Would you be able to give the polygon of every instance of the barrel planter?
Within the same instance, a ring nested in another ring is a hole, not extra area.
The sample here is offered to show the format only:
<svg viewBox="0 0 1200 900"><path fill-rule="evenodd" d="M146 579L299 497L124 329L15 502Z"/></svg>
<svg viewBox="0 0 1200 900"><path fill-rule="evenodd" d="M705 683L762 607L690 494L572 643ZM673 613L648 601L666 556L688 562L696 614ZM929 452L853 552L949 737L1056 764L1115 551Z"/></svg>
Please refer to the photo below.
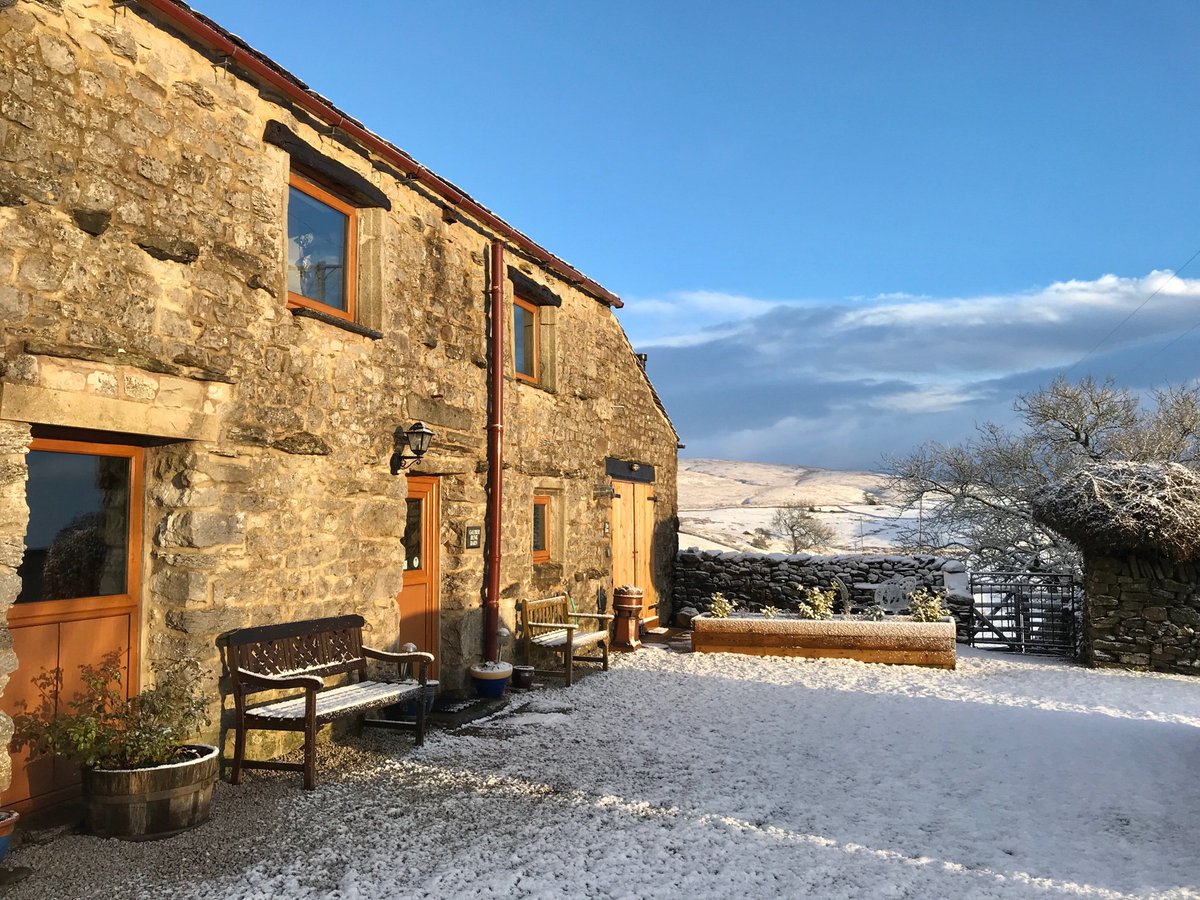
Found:
<svg viewBox="0 0 1200 900"><path fill-rule="evenodd" d="M209 817L213 786L218 775L218 749L210 745L188 745L185 749L193 751L197 756L180 762L155 767L120 770L85 768L83 786L87 809L87 825L90 832L98 836L138 841L169 837L204 823Z"/></svg>
<svg viewBox="0 0 1200 900"><path fill-rule="evenodd" d="M844 658L867 662L912 665L953 669L956 664L954 621L950 619L934 622L916 622L907 617L898 616L883 620L771 618L756 616L717 618L705 613L692 620L692 648L694 652L723 652L765 656L785 656L819 658Z"/></svg>

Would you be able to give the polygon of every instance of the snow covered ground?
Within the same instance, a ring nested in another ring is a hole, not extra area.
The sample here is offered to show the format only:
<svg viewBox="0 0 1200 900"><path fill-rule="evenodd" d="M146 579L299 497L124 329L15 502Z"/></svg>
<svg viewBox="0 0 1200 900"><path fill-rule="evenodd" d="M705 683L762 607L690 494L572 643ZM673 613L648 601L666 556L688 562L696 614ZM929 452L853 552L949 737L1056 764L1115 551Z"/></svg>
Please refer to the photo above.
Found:
<svg viewBox="0 0 1200 900"><path fill-rule="evenodd" d="M647 650L618 657L611 673L591 675L574 687L527 694L495 719L454 733L435 733L420 752L404 736L384 735L322 750L322 784L313 793L299 790L297 777L254 773L241 789L219 784L211 824L166 842L138 845L73 836L16 853L13 863L35 867L38 874L12 890L11 898L124 897L214 898L555 897L821 898L1200 897L1200 681L1186 677L1086 670L1072 665L961 649L959 669L944 671L822 660L769 659Z"/></svg>
<svg viewBox="0 0 1200 900"><path fill-rule="evenodd" d="M768 528L775 510L782 504L802 502L816 507L815 517L835 530L835 538L821 552L890 552L896 548L899 528L914 525L918 512L899 510L886 488L886 477L876 473L828 470L808 467L710 459L680 459L677 481L679 495L680 547L748 550L756 528ZM791 549L778 538L767 549L771 551Z"/></svg>

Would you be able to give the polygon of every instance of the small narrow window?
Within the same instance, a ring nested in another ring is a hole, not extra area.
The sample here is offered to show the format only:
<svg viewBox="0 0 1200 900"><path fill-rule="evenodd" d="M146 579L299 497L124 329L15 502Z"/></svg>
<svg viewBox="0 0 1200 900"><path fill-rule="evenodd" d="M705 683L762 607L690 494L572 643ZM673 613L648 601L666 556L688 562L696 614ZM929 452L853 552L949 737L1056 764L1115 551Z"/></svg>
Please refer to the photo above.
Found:
<svg viewBox="0 0 1200 900"><path fill-rule="evenodd" d="M405 571L418 571L422 569L422 537L423 499L408 498L406 502L406 517L403 544L405 551Z"/></svg>
<svg viewBox="0 0 1200 900"><path fill-rule="evenodd" d="M550 498L546 496L533 496L532 559L534 563L550 561L549 523L549 508Z"/></svg>
<svg viewBox="0 0 1200 900"><path fill-rule="evenodd" d="M306 307L352 321L355 314L355 273L356 211L354 207L293 171L289 183L287 265L289 304Z"/></svg>
<svg viewBox="0 0 1200 900"><path fill-rule="evenodd" d="M517 296L514 300L514 365L516 378L536 383L539 379L538 364L539 357L538 336L539 318L538 307Z"/></svg>

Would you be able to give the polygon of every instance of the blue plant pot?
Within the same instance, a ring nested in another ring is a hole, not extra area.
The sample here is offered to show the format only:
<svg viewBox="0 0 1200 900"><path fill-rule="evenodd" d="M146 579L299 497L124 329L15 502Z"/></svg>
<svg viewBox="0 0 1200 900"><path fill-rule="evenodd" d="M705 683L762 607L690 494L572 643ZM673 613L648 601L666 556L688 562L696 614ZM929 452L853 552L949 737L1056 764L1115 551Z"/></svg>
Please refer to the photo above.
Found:
<svg viewBox="0 0 1200 900"><path fill-rule="evenodd" d="M0 863L3 863L7 856L10 848L10 844L13 831L19 818L19 814L13 811L7 810L0 810Z"/></svg>
<svg viewBox="0 0 1200 900"><path fill-rule="evenodd" d="M512 674L512 664L502 663L476 664L471 666L469 672L478 697L485 698L498 698L502 697L507 687Z"/></svg>
<svg viewBox="0 0 1200 900"><path fill-rule="evenodd" d="M439 680L433 679L427 680L425 699L425 709L426 715L432 713L435 705L440 684ZM418 701L414 698L403 704L403 715L410 717L416 717L418 709Z"/></svg>
<svg viewBox="0 0 1200 900"><path fill-rule="evenodd" d="M390 719L411 719L417 716L418 701L414 698L391 704L383 709L384 717ZM435 706L440 683L437 679L431 679L427 681L425 701L426 715L431 714Z"/></svg>

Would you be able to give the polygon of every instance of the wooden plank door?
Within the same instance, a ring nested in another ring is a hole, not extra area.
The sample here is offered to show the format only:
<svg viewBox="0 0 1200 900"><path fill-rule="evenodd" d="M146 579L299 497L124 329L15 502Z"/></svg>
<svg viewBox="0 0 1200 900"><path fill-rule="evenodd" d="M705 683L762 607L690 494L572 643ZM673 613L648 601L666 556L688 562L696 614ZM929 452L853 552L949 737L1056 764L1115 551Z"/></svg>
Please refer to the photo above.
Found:
<svg viewBox="0 0 1200 900"><path fill-rule="evenodd" d="M61 670L61 686L50 707L60 711L82 688L79 666L98 663L110 650L122 653L124 683L130 693L137 690L137 673L142 524L142 449L123 445L37 439L31 445L26 497L31 512L25 552L17 573L22 581L16 603L9 609L8 620L19 665L4 690L0 705L10 716L23 710L45 712L34 680L43 673ZM47 808L78 795L79 768L49 757L30 761L27 750L13 755L12 781L2 804L23 813Z"/></svg>
<svg viewBox="0 0 1200 900"><path fill-rule="evenodd" d="M654 493L652 485L636 483L631 485L634 495L633 511L634 521L634 563L636 583L643 591L643 613L642 618L647 628L658 627L658 600L653 580L653 539L655 520Z"/></svg>
<svg viewBox="0 0 1200 900"><path fill-rule="evenodd" d="M405 560L404 585L397 599L399 610L399 643L414 643L418 650L433 653L435 658L431 677L437 677L440 639L439 545L440 520L438 478L430 476L409 476L403 549Z"/></svg>
<svg viewBox="0 0 1200 900"><path fill-rule="evenodd" d="M611 521L614 587L630 584L643 589L643 607L642 620L646 627L658 626L657 596L653 580L654 490L651 484L618 481L614 480L615 495L612 502Z"/></svg>

